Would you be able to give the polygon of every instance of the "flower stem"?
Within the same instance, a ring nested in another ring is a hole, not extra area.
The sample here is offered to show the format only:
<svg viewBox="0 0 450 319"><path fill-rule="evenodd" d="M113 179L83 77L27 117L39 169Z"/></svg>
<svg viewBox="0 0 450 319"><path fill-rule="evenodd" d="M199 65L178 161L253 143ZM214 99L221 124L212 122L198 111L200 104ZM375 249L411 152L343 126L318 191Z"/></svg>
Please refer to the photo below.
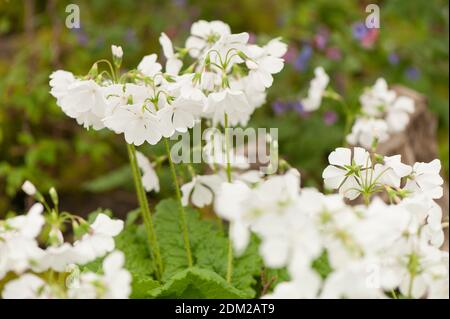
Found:
<svg viewBox="0 0 450 319"><path fill-rule="evenodd" d="M176 193L177 201L179 208L181 223L183 235L183 239L188 263L188 267L192 267L193 265L192 255L190 245L188 228L186 215L181 199L181 195L180 188L178 183L176 171L172 158L171 154L168 140L164 138L164 142L168 159L170 164L170 168L175 189Z"/></svg>
<svg viewBox="0 0 450 319"><path fill-rule="evenodd" d="M233 252L232 243L230 238L228 238L228 244L227 263L227 268L226 279L228 283L231 283L233 267Z"/></svg>
<svg viewBox="0 0 450 319"><path fill-rule="evenodd" d="M232 181L231 173L230 150L230 144L228 130L228 116L225 112L224 116L225 136L226 151L227 167L227 179L230 184ZM233 249L230 237L228 239L227 268L226 279L228 283L231 283L233 268Z"/></svg>
<svg viewBox="0 0 450 319"><path fill-rule="evenodd" d="M129 157L133 175L134 182L141 211L142 217L144 221L144 225L148 236L150 251L152 258L156 263L156 277L160 280L162 275L163 269L163 265L161 257L160 250L155 231L150 210L145 191L143 187L142 181L137 162L136 156L136 152L135 148L133 144L127 144L128 152Z"/></svg>

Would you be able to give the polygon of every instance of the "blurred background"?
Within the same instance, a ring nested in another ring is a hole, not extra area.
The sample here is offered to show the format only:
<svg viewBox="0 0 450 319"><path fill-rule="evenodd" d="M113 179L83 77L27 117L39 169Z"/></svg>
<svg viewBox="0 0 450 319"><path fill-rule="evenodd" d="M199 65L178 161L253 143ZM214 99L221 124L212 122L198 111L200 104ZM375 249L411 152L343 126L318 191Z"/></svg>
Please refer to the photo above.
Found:
<svg viewBox="0 0 450 319"><path fill-rule="evenodd" d="M364 87L373 84L378 77L385 77L390 84L402 84L424 95L430 110L437 118L438 132L432 143L437 145L445 177L448 182L449 30L448 0L397 0L383 1L277 0L199 1L180 0L152 1L102 0L90 1L0 0L0 218L11 211L20 211L28 204L20 186L28 178L43 192L54 185L60 193L63 209L79 214L89 213L99 207L110 208L120 215L136 206L126 151L121 137L106 131L86 131L62 113L49 93L48 77L52 71L62 68L77 74L85 74L96 60L110 57L110 44L122 45L124 52L124 68L134 68L144 55L161 51L158 41L160 32L166 32L176 45L183 46L191 24L199 19L211 20L218 19L228 23L235 33L246 31L251 33L251 42L264 43L270 38L280 36L289 44L285 69L276 76L265 106L257 110L252 119L253 127L279 127L280 153L290 164L301 169L304 184L321 186L321 175L329 152L342 144L344 122L338 105L326 100L318 113L306 114L298 102L299 97L305 95L315 66L322 65L331 77L331 85L351 103L356 105ZM370 2L380 5L381 29L366 29L364 22L367 15L365 8ZM69 29L65 27L66 7L71 2L80 7L81 29ZM166 167L158 167L161 180L161 193L150 196L165 197L170 193L170 180ZM158 147L145 146L142 151L154 158L164 151Z"/></svg>

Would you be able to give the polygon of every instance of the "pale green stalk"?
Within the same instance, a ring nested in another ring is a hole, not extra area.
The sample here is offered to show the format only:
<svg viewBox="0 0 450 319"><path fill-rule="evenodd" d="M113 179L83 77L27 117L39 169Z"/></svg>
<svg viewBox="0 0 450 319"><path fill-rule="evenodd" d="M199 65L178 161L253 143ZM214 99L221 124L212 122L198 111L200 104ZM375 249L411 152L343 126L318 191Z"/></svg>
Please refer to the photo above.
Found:
<svg viewBox="0 0 450 319"><path fill-rule="evenodd" d="M163 265L161 257L159 245L157 239L156 233L154 227L152 217L149 206L147 198L145 191L143 187L141 176L137 162L136 156L136 152L135 148L133 144L127 144L128 153L132 170L135 187L145 228L148 237L147 238L149 243L151 255L156 264L156 277L160 280L162 275L163 269Z"/></svg>

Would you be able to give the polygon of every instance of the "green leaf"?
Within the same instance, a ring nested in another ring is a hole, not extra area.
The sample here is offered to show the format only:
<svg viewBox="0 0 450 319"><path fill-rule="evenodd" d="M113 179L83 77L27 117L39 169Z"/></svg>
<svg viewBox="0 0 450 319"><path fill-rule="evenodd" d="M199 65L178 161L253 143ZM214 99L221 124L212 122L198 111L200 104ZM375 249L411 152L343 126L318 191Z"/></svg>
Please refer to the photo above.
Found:
<svg viewBox="0 0 450 319"><path fill-rule="evenodd" d="M154 216L154 221L156 234L159 245L164 266L163 281L167 280L176 273L188 267L182 236L182 232L179 223L178 206L174 200L162 200L156 207L156 212ZM190 235L191 245L193 242L193 237L194 233L190 231ZM185 210L188 215L192 214L191 210Z"/></svg>
<svg viewBox="0 0 450 319"><path fill-rule="evenodd" d="M115 170L97 178L93 180L87 182L82 185L82 188L88 191L96 193L109 191L128 183L132 179L129 165L125 165Z"/></svg>
<svg viewBox="0 0 450 319"><path fill-rule="evenodd" d="M223 277L212 271L207 269L202 269L198 267L193 267L179 272L170 278L163 286L156 288L149 292L149 296L156 298L194 298L223 299L229 299L244 298L245 294L227 282Z"/></svg>
<svg viewBox="0 0 450 319"><path fill-rule="evenodd" d="M132 273L132 292L130 298L136 299L140 299L149 298L150 294L150 292L159 287L160 283L152 278L148 276L140 275L136 273Z"/></svg>
<svg viewBox="0 0 450 319"><path fill-rule="evenodd" d="M266 289L266 293L272 292L275 287L279 284L290 280L290 276L288 271L286 267L282 267L284 268L273 269L275 268L266 268L264 272L264 283L260 283L262 284L266 284L269 286L267 287L261 287L261 289Z"/></svg>
<svg viewBox="0 0 450 319"><path fill-rule="evenodd" d="M154 268L154 264L151 258L149 250L145 231L144 231L143 227L132 224L127 224L125 228L115 239L117 249L121 251L125 254L125 268L131 272L133 276L137 275L151 278Z"/></svg>
<svg viewBox="0 0 450 319"><path fill-rule="evenodd" d="M217 224L208 220L201 220L199 212L187 206L186 210L191 248L193 255L195 265L204 269L208 269L225 278L227 269L227 260L228 240L224 233L218 229ZM183 241L177 202L171 198L160 202L156 207L155 222L155 227L159 243L164 264L163 282L167 280L176 273L186 269L188 265ZM250 298L256 295L254 288L257 282L255 277L259 277L262 266L262 261L258 254L256 238L253 238L251 243L245 253L240 258L234 258L233 262L232 285L239 289L246 298Z"/></svg>
<svg viewBox="0 0 450 319"><path fill-rule="evenodd" d="M329 263L328 254L326 250L324 250L321 255L312 262L312 266L316 271L323 278L321 279L326 279L328 276L333 270L330 265Z"/></svg>

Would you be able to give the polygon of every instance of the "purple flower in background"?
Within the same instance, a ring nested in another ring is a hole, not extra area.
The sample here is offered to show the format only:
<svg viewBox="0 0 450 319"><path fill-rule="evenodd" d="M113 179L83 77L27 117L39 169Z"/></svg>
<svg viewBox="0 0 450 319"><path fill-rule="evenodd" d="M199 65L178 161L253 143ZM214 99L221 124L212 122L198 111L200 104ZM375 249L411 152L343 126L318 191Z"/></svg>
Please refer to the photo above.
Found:
<svg viewBox="0 0 450 319"><path fill-rule="evenodd" d="M337 113L333 111L328 111L324 113L323 118L324 123L328 126L333 125L337 120Z"/></svg>
<svg viewBox="0 0 450 319"><path fill-rule="evenodd" d="M421 74L420 75L420 70L415 67L410 67L406 69L405 74L408 79L414 81L419 79Z"/></svg>
<svg viewBox="0 0 450 319"><path fill-rule="evenodd" d="M305 70L306 67L313 53L312 47L309 45L305 45L300 52L295 62L294 63L294 68L297 70L301 71Z"/></svg>
<svg viewBox="0 0 450 319"><path fill-rule="evenodd" d="M314 36L314 43L317 48L321 50L325 49L329 39L329 33L327 29L325 28L321 28L318 33Z"/></svg>
<svg viewBox="0 0 450 319"><path fill-rule="evenodd" d="M361 40L361 45L365 48L372 48L373 46L376 42L379 36L379 29L369 29L362 39Z"/></svg>
<svg viewBox="0 0 450 319"><path fill-rule="evenodd" d="M172 0L173 5L180 7L184 7L186 6L186 2L188 1L184 0Z"/></svg>
<svg viewBox="0 0 450 319"><path fill-rule="evenodd" d="M328 40L324 35L319 34L314 37L314 41L317 47L318 48L322 50L324 49L327 43L327 39Z"/></svg>
<svg viewBox="0 0 450 319"><path fill-rule="evenodd" d="M398 64L400 59L399 60L399 56L394 52L391 52L388 56L388 60L391 65L396 65Z"/></svg>
<svg viewBox="0 0 450 319"><path fill-rule="evenodd" d="M359 22L358 23L354 23L352 26L352 34L354 38L358 40L362 40L367 34L368 30L364 24L365 23Z"/></svg>
<svg viewBox="0 0 450 319"><path fill-rule="evenodd" d="M288 49L283 58L284 58L287 63L289 63L294 64L298 53L296 48L290 45L289 44Z"/></svg>
<svg viewBox="0 0 450 319"><path fill-rule="evenodd" d="M71 29L76 35L77 40L80 45L83 46L87 46L87 45L89 41L88 35L84 31L82 28L73 28L75 29Z"/></svg>
<svg viewBox="0 0 450 319"><path fill-rule="evenodd" d="M307 113L306 112L303 105L300 101L296 101L291 103L291 108L300 115L303 116Z"/></svg>
<svg viewBox="0 0 450 319"><path fill-rule="evenodd" d="M284 114L289 108L289 104L284 102L280 101L277 100L272 103L272 108L275 113L277 116L280 115Z"/></svg>
<svg viewBox="0 0 450 319"><path fill-rule="evenodd" d="M131 44L135 44L137 42L137 38L136 33L133 29L129 28L130 29L127 29L124 35L124 39L126 43Z"/></svg>
<svg viewBox="0 0 450 319"><path fill-rule="evenodd" d="M326 53L327 57L331 59L332 60L340 60L341 58L341 52L339 48L335 47L331 47L326 49Z"/></svg>

